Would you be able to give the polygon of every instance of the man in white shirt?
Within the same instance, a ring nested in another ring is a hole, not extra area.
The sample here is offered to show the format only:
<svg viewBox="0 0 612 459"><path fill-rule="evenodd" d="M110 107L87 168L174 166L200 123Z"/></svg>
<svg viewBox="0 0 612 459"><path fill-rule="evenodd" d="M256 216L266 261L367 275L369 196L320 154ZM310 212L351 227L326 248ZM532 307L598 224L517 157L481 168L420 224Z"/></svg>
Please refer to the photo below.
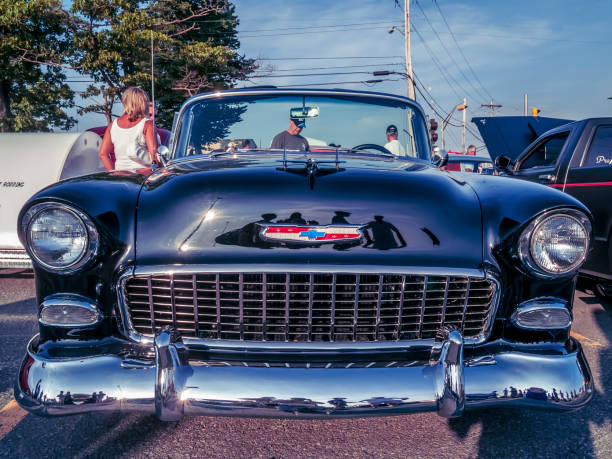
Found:
<svg viewBox="0 0 612 459"><path fill-rule="evenodd" d="M405 150L401 144L398 140L398 131L396 125L389 125L386 130L386 135L388 142L384 146L388 151L397 156L406 156Z"/></svg>

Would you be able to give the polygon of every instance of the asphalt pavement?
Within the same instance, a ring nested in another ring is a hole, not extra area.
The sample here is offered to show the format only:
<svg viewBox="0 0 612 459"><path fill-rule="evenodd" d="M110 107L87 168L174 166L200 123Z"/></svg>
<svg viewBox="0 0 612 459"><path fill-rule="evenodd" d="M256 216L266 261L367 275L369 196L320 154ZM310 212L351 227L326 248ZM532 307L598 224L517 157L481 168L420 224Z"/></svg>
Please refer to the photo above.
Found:
<svg viewBox="0 0 612 459"><path fill-rule="evenodd" d="M564 413L499 408L467 413L461 418L448 420L431 413L379 418L329 420L252 419L211 417L188 417L176 423L162 423L152 415L130 414L89 414L60 418L42 418L22 411L13 400L13 385L27 342L37 330L34 281L30 271L0 270L0 456L15 457L251 457L274 458L329 457L421 457L425 458L498 457L612 457L612 302L603 302L586 289L577 291L575 301L573 335L582 342L595 379L595 396L588 406L576 412Z"/></svg>

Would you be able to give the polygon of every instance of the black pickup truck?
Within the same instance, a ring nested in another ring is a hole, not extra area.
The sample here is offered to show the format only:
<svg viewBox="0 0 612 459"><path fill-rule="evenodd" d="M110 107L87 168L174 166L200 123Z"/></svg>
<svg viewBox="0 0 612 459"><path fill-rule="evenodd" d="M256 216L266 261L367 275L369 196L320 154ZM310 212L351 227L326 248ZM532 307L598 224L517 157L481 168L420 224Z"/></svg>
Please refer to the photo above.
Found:
<svg viewBox="0 0 612 459"><path fill-rule="evenodd" d="M600 293L612 296L612 118L592 118L573 122L552 129L543 134L533 142L512 162L507 156L501 156L496 159L496 166L510 175L519 178L543 184L563 191L582 201L590 210L594 216L593 237L593 248L587 261L581 270L582 275L598 280Z"/></svg>

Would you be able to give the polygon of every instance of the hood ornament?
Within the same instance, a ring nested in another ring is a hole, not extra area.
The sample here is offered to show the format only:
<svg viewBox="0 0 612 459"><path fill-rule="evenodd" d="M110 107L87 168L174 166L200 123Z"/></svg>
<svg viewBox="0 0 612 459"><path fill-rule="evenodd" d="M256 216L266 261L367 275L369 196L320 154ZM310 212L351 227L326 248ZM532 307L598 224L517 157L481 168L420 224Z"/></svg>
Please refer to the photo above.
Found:
<svg viewBox="0 0 612 459"><path fill-rule="evenodd" d="M310 244L332 243L336 244L347 243L353 243L362 239L363 235L362 225L303 225L270 223L272 224L257 223L260 239L267 241Z"/></svg>

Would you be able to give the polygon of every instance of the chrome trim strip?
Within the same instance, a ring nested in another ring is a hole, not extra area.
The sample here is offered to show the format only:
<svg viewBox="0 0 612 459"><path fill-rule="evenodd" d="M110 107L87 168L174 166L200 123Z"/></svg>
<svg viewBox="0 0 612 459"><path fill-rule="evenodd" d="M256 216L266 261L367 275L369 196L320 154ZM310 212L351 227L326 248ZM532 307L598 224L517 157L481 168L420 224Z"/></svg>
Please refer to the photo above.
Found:
<svg viewBox="0 0 612 459"><path fill-rule="evenodd" d="M235 272L255 273L272 272L286 274L285 299L285 317L288 324L289 306L289 273L326 273L341 274L379 273L404 275L403 284L407 275L423 275L427 273L433 276L465 276L471 282L470 277L491 281L495 287L491 301L491 306L481 336L464 338L464 345L476 345L484 343L490 335L499 306L501 294L501 285L496 275L490 271L481 271L472 269L405 267L401 270L396 267L362 267L362 269L341 265L339 270L333 271L334 266L321 265L317 266L291 265L197 265L157 266L139 267L125 271L118 279L116 290L118 303L122 319L122 333L131 340L138 343L153 344L153 337L143 335L134 329L127 307L125 285L129 277L159 274L173 274L216 273L217 290L219 281L219 271L230 273ZM408 349L431 347L434 343L433 339L402 340L393 342L389 341L359 342L303 342L297 343L289 342L286 334L284 342L224 340L212 340L184 337L184 343L194 346L201 346L214 351L233 350L272 350L276 352L339 351L347 352L356 351L370 351ZM217 323L219 324L220 305L217 296ZM218 336L220 339L220 328L218 324ZM469 299L469 290L465 294ZM286 333L289 327L285 327Z"/></svg>
<svg viewBox="0 0 612 459"><path fill-rule="evenodd" d="M418 334L418 338L422 340L422 329L424 318L426 304L427 296L427 290L428 280L428 275L424 276L422 296L421 303L420 312L420 316Z"/></svg>
<svg viewBox="0 0 612 459"><path fill-rule="evenodd" d="M199 318L198 307L197 284L197 278L195 272L192 276L192 294L193 298L194 318L194 327L195 335L199 337Z"/></svg>
<svg viewBox="0 0 612 459"><path fill-rule="evenodd" d="M195 264L193 265L162 265L138 266L134 268L134 276L162 274L168 275L175 274L212 273L225 272L230 273L234 272L253 273L269 272L276 273L318 273L359 274L395 274L443 276L461 276L487 279L486 274L482 270L465 268L447 268L441 267L370 265L357 267L353 265L332 265L276 264Z"/></svg>
<svg viewBox="0 0 612 459"><path fill-rule="evenodd" d="M155 332L155 320L154 307L152 289L152 281L151 277L147 277L147 285L148 295L150 314L151 320L152 334L156 333Z"/></svg>

